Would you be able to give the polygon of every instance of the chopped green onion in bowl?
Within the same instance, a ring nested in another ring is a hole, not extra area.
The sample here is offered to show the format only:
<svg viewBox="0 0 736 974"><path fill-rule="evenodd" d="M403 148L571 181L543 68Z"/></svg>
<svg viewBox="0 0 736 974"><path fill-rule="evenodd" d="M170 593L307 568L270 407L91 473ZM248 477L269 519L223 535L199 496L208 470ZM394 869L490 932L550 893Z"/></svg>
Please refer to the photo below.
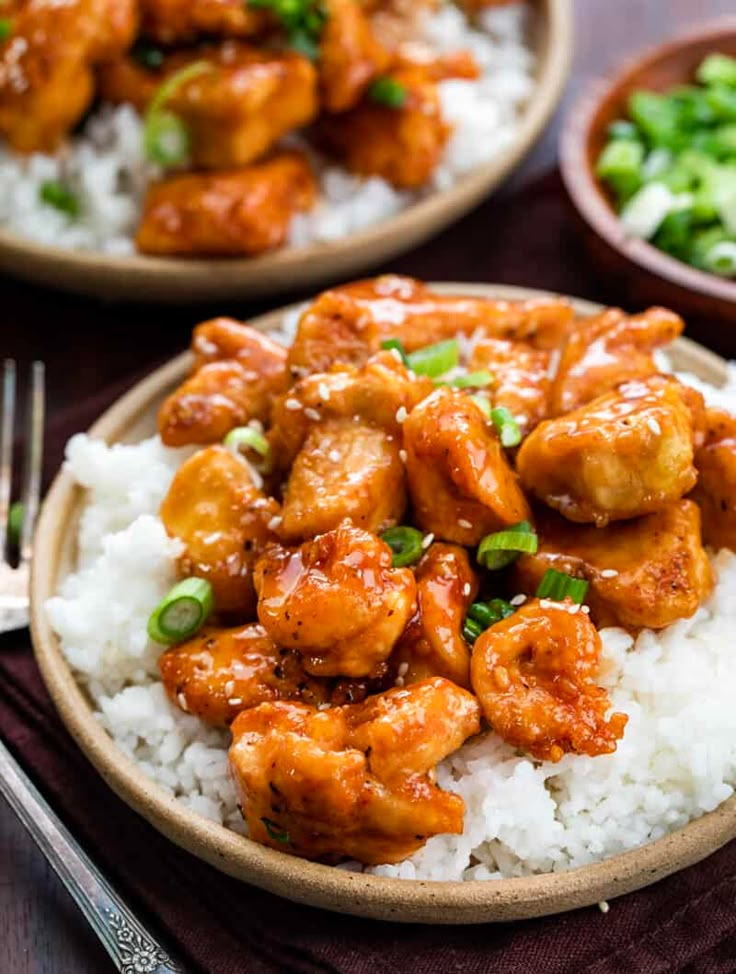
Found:
<svg viewBox="0 0 736 974"><path fill-rule="evenodd" d="M404 567L412 565L420 560L424 552L424 535L418 529L408 526L396 526L383 532L380 536L392 551L392 567Z"/></svg>
<svg viewBox="0 0 736 974"><path fill-rule="evenodd" d="M568 597L577 604L583 604L589 585L588 581L570 576L554 569L548 569L542 578L535 594L537 598L555 601L562 601Z"/></svg>
<svg viewBox="0 0 736 974"><path fill-rule="evenodd" d="M207 580L191 577L176 584L159 604L149 618L147 630L150 640L163 645L171 645L188 639L200 629L214 609L214 600L212 586Z"/></svg>
<svg viewBox="0 0 736 974"><path fill-rule="evenodd" d="M538 548L538 537L529 522L523 521L505 530L487 535L482 539L478 547L476 557L479 564L491 571L499 570L508 566L523 553L534 554Z"/></svg>

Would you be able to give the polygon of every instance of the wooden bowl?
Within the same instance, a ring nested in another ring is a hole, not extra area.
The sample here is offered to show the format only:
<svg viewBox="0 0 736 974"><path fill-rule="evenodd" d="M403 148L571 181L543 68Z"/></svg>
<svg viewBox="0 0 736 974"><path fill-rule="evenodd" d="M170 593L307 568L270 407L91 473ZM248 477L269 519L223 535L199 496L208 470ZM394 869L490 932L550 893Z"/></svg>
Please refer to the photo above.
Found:
<svg viewBox="0 0 736 974"><path fill-rule="evenodd" d="M542 132L560 98L569 70L572 46L571 0L539 0L535 5L532 45L538 62L536 87L522 115L512 144L487 163L462 176L452 188L431 195L390 218L343 239L284 249L253 259L184 259L137 256L122 257L81 251L72 251L33 242L0 230L0 269L22 278L56 288L108 299L183 303L191 301L262 296L346 279L415 247L474 207L519 164Z"/></svg>
<svg viewBox="0 0 736 974"><path fill-rule="evenodd" d="M85 495L64 471L56 479L43 506L35 544L32 584L32 631L36 657L47 686L67 728L106 781L123 800L171 840L227 874L290 899L339 912L392 921L454 924L509 920L546 915L607 900L646 885L702 859L736 835L736 797L675 833L641 848L583 868L560 873L496 881L454 882L407 881L353 873L302 860L252 842L195 813L156 784L114 744L93 714L90 702L77 684L43 611L45 599L56 593L60 581L74 565L76 526ZM89 432L110 442L135 441L154 432L156 410L163 397L182 379L189 365L188 352L152 374L107 411ZM688 370L713 383L725 382L726 364L711 352L683 338L673 345L675 367ZM459 285L436 285L441 290L514 300L538 297L540 293L514 287ZM273 312L252 323L266 330L277 326L283 312ZM601 309L587 302L575 301L576 312L587 316Z"/></svg>
<svg viewBox="0 0 736 974"><path fill-rule="evenodd" d="M569 112L560 140L560 163L565 186L583 222L589 251L603 274L613 278L612 285L621 289L631 307L652 303L675 307L682 314L736 323L736 283L696 269L666 254L645 241L628 236L623 229L611 201L595 176L594 165L605 143L608 125L616 118L626 117L627 98L636 89L664 91L680 83L692 82L695 71L704 57L715 50L736 57L736 17L728 17L650 50L629 62L615 75L594 83Z"/></svg>

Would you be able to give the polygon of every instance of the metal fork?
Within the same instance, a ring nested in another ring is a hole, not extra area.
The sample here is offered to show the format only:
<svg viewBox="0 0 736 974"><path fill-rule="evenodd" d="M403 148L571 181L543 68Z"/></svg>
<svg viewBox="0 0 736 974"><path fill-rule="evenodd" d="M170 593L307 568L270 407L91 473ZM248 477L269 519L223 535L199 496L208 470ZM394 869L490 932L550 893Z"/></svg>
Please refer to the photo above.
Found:
<svg viewBox="0 0 736 974"><path fill-rule="evenodd" d="M0 740L0 791L47 859L96 933L118 970L124 974L181 974L183 969L175 964L99 871L41 795ZM3 367L2 396L2 421L0 427L0 633L22 628L28 623L29 599L29 573L33 532L39 509L43 447L44 411L44 366L41 361L32 364L26 427L26 450L22 488L23 520L19 543L18 567L12 567L7 560L8 521L12 491L13 441L16 393L16 366L14 360L6 360Z"/></svg>

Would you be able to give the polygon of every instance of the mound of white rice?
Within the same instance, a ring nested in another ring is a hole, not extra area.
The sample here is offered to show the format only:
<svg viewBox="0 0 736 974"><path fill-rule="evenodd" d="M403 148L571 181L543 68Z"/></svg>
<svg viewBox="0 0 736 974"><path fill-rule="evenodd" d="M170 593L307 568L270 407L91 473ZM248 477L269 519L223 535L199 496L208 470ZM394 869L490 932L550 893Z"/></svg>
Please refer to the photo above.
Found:
<svg viewBox="0 0 736 974"><path fill-rule="evenodd" d="M472 50L483 74L477 81L449 80L439 85L444 114L455 129L430 187L418 193L398 191L382 179L356 177L310 152L320 177L322 196L313 212L295 216L290 240L293 246L340 238L391 216L429 192L448 188L469 170L495 157L512 142L520 113L534 87L534 57L524 43L526 4L505 6L483 12L477 29L471 28L462 13L450 3L420 21L419 36L439 51ZM111 254L133 254L134 238L146 185L160 174L143 156L141 119L130 106L100 108L89 120L82 135L54 157L37 154L25 159L0 146L0 228L41 242L75 250L96 250ZM81 215L73 219L40 200L40 189L46 181L61 181L73 190L81 203Z"/></svg>
<svg viewBox="0 0 736 974"><path fill-rule="evenodd" d="M373 868L377 874L421 879L490 879L566 869L604 858L658 838L714 808L732 794L736 783L736 655L731 644L736 626L736 556L724 550L711 558L718 579L712 598L695 615L659 633L643 631L635 641L623 629L603 629L602 683L610 689L613 707L630 715L624 738L613 755L592 758L568 755L559 764L541 763L520 756L491 733L472 740L438 768L439 784L463 796L467 808L463 835L437 837L401 865ZM80 564L46 606L66 655L95 704L100 721L118 745L154 779L197 812L244 832L226 762L227 733L213 730L169 704L155 665L161 648L146 640L147 617L173 582L177 543L168 539L156 513L175 471L189 451L166 449L156 437L138 445L108 447L79 434L67 446L67 468L90 493L80 528ZM727 386L718 390L697 382L709 400L736 412L736 368L731 369Z"/></svg>

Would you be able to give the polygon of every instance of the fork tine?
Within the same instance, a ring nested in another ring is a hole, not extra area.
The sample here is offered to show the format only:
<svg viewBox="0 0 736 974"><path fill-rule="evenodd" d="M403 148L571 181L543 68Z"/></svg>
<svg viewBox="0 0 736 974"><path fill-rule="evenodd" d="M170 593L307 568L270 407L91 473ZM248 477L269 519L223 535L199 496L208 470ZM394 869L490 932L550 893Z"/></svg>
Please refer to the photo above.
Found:
<svg viewBox="0 0 736 974"><path fill-rule="evenodd" d="M27 563L31 557L33 533L39 509L44 436L45 394L45 368L43 362L34 361L32 367L27 416L26 453L24 465L24 476L22 496L23 510L23 522L20 543L20 564Z"/></svg>
<svg viewBox="0 0 736 974"><path fill-rule="evenodd" d="M2 396L2 425L0 429L0 561L4 560L5 552L12 483L13 441L16 383L16 368L15 361L11 359L5 359L3 369Z"/></svg>

